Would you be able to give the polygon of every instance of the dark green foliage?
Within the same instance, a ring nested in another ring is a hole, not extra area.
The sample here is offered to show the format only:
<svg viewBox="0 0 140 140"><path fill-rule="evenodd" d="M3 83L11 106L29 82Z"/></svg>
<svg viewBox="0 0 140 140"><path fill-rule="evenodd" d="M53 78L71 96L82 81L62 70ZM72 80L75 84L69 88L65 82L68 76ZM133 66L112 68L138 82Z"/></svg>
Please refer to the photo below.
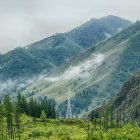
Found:
<svg viewBox="0 0 140 140"><path fill-rule="evenodd" d="M12 130L12 116L13 108L10 96L6 95L5 98L4 102L5 108L6 110L5 115L7 119L7 127L9 135L10 135L10 133Z"/></svg>
<svg viewBox="0 0 140 140"><path fill-rule="evenodd" d="M41 116L41 113L44 109L47 118L56 118L56 114L54 105L50 104L47 99L48 98L41 99L41 101L38 101L34 99L33 98L32 96L29 100L29 102L25 101L27 100L23 100L24 98L24 96L22 96L21 107L21 109L20 109L22 113L24 113L33 117L38 118Z"/></svg>
<svg viewBox="0 0 140 140"><path fill-rule="evenodd" d="M9 95L6 95L4 100L4 104L6 111L6 113L7 117L9 113L10 115L13 111L13 108L11 98Z"/></svg>
<svg viewBox="0 0 140 140"><path fill-rule="evenodd" d="M48 102L47 98L42 99L39 101L35 100L32 96L28 102L25 98L25 97L18 93L17 97L17 101L16 102L12 102L10 96L7 95L5 96L4 105L2 104L0 104L0 112L4 112L7 117L9 117L9 114L13 114L14 113L18 115L16 116L20 116L20 114L24 113L24 114L37 118L39 118L41 115L42 110L44 110L47 118L56 118L56 113L55 109L54 104L52 104L49 102Z"/></svg>

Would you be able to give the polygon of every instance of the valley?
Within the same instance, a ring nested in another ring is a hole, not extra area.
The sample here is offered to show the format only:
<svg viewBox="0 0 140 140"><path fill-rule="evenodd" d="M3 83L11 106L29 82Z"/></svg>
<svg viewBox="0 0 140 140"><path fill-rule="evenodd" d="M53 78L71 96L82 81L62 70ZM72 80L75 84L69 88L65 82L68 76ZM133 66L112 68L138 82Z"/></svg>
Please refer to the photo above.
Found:
<svg viewBox="0 0 140 140"><path fill-rule="evenodd" d="M78 27L64 33L59 33L22 47L18 47L4 54L0 54L0 140L8 140L12 139L25 140L44 140L48 139L53 140L140 140L140 133L139 129L140 123L140 68L140 21L133 22L111 15L97 19L92 19ZM66 117L69 112L70 117Z"/></svg>
<svg viewBox="0 0 140 140"><path fill-rule="evenodd" d="M41 96L46 96L51 99L55 99L56 102L63 115L65 115L66 108L67 92L68 87L72 88L71 89L71 93L72 103L74 107L74 114L82 116L82 114L86 114L85 110L89 110L95 108L103 102L110 99L117 94L120 90L125 81L138 70L139 70L140 64L138 60L140 59L139 54L134 52L139 52L139 46L136 45L137 40L139 43L139 30L140 26L139 22L137 22L129 27L129 28L121 32L109 39L89 48L85 52L80 54L69 61L61 65L49 74L45 74L36 79L36 81L32 84L31 84L24 90L22 92L25 96L32 92L34 88L39 92L35 92L34 97L39 98L41 94ZM87 102L83 107L78 100L80 100L83 99L83 102ZM128 60L130 56L132 58L129 62ZM87 97L84 96L84 93L87 94ZM61 109L62 104L63 108Z"/></svg>

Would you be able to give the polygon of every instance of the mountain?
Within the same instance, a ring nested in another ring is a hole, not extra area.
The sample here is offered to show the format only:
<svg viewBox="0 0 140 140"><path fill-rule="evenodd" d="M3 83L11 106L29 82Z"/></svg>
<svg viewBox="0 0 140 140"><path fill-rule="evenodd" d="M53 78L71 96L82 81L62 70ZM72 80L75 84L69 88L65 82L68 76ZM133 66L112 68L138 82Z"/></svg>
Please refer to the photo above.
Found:
<svg viewBox="0 0 140 140"><path fill-rule="evenodd" d="M5 54L1 55L0 56L0 79L5 81L9 79L19 79L25 77L32 77L43 72L47 73L51 71L55 68L67 61L81 52L85 51L85 49L110 37L121 30L127 27L131 24L131 22L121 18L113 16L108 16L100 19L93 19L77 28L76 28L69 32L65 33L57 34L34 43L30 45L28 45L24 48L16 48L13 50Z"/></svg>
<svg viewBox="0 0 140 140"><path fill-rule="evenodd" d="M110 99L117 94L120 90L122 86L129 76L134 73L140 69L140 51L139 47L140 43L140 22L138 21L127 28L123 30L119 33L104 41L98 44L91 47L77 56L76 56L69 61L58 67L49 74L45 74L36 79L33 84L28 85L25 90L22 90L22 93L27 97L33 96L38 99L41 97L46 96L50 99L55 99L55 100L62 115L65 115L67 103L67 90L70 86L71 92L71 97L73 109L73 114L75 115L80 114L80 116L91 110L95 108L103 102Z"/></svg>
<svg viewBox="0 0 140 140"><path fill-rule="evenodd" d="M103 108L108 106L113 106L114 110L114 112L117 116L117 112L121 113L121 115L124 121L127 122L132 120L134 121L138 121L136 122L140 123L140 101L139 103L140 99L140 72L137 72L133 77L132 75L130 79L126 82L125 83L118 94L113 98L107 102L101 107ZM99 109L98 107L97 111Z"/></svg>
<svg viewBox="0 0 140 140"><path fill-rule="evenodd" d="M116 33L121 31L123 29L129 26L130 25L130 21L126 20L124 22L124 19L114 16L110 15L109 16L101 18L102 19L92 19L86 23L77 28L72 30L69 34L74 41L81 46L85 48L87 48L105 39L110 37Z"/></svg>

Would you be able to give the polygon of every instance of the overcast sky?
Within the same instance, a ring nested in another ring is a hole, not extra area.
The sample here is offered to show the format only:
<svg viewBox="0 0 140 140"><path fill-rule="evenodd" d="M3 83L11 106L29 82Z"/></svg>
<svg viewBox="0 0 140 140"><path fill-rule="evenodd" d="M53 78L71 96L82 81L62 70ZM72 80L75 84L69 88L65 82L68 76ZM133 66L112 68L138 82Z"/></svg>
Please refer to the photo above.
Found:
<svg viewBox="0 0 140 140"><path fill-rule="evenodd" d="M56 33L68 31L73 28L87 21L92 18L97 18L109 15L115 15L130 20L135 21L140 19L140 0L0 0L0 53L4 53L18 46L24 46L39 40Z"/></svg>

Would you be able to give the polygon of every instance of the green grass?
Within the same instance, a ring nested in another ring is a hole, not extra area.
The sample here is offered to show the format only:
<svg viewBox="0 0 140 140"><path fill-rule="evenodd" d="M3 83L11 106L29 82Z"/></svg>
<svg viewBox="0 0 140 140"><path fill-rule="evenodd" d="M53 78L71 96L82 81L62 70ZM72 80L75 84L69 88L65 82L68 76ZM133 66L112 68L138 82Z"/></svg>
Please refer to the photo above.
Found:
<svg viewBox="0 0 140 140"><path fill-rule="evenodd" d="M72 119L74 120L57 119L51 120L49 119L45 122L41 122L40 119L36 119L36 121L33 121L33 118L25 115L22 115L21 122L21 140L140 140L140 130L139 130L137 125L135 124L129 124L125 125L121 128L116 128L118 129L113 128L108 130L99 130L99 126L97 124L96 131L95 128L91 122L88 126L88 122L84 120ZM5 135L4 140L9 140Z"/></svg>

